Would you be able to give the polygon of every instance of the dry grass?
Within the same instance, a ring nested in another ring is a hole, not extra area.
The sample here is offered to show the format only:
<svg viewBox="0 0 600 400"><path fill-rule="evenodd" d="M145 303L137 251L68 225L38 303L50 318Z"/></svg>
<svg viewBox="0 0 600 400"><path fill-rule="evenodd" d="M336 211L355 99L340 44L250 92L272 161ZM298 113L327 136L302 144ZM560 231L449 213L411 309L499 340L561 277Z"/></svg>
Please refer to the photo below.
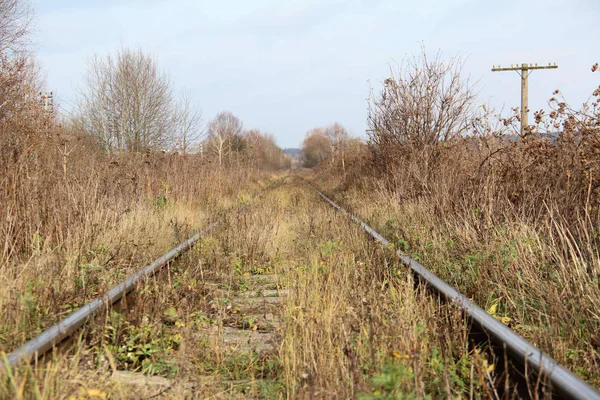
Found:
<svg viewBox="0 0 600 400"><path fill-rule="evenodd" d="M597 311L600 306L598 240L597 229L596 194L592 192L585 196L586 188L577 183L577 173L573 172L569 183L562 182L555 190L547 188L549 182L562 180L563 171L543 175L540 164L533 173L523 172L519 155L533 144L515 145L501 169L493 169L481 180L472 180L472 169L478 162L465 155L466 149L445 150L444 158L427 178L415 179L420 162L410 156L388 170L389 176L341 180L329 171L322 175L318 185L327 190L395 244L486 309L492 311L512 328L593 385L600 386L600 317ZM544 161L537 159L538 164L546 163L545 169L560 169L557 159L550 157ZM510 178L509 159L518 177ZM569 186L568 192L559 188ZM473 152L471 156L484 157Z"/></svg>
<svg viewBox="0 0 600 400"><path fill-rule="evenodd" d="M400 91L395 99L385 92L375 99L376 108L369 110L377 125L370 132L371 143L348 155L354 160L345 168L326 161L318 168L315 183L393 242L396 247L408 253L522 335L594 386L600 386L600 239L598 228L600 224L600 89L596 88L581 110L572 109L555 91L550 112L535 112L535 125L528 127L523 137L509 136L516 118L497 118L484 108L482 114L454 112L453 116L468 121L466 134L450 130L451 138L427 141L418 127L423 118L438 117L441 125L445 119L432 108L415 108L400 101L406 93ZM407 109L396 109L397 100ZM392 78L387 84L399 89ZM406 120L415 124L412 131Z"/></svg>
<svg viewBox="0 0 600 400"><path fill-rule="evenodd" d="M261 172L250 169L217 169L208 161L198 157L163 154L129 154L108 156L99 151L84 137L57 127L32 129L29 133L23 128L21 137L2 136L10 151L2 152L0 195L3 205L0 209L0 279L3 289L0 294L0 351L8 352L81 305L102 293L131 273L160 255L214 219L216 213L244 203L252 192L260 188ZM65 148L73 151L64 160L60 155Z"/></svg>
<svg viewBox="0 0 600 400"><path fill-rule="evenodd" d="M420 289L415 290L413 279L389 251L367 240L362 232L341 215L334 212L306 187L293 178L285 178L285 183L270 184L262 197L250 201L252 206L241 213L226 215L224 227L203 240L166 272L147 282L128 302L129 310L104 316L104 323L87 328L73 349L43 366L17 369L13 379L1 381L0 394L19 398L138 398L143 395L170 398L359 398L368 399L460 397L484 398L493 397L492 383L500 380L484 355L468 346L466 325L456 312L447 308ZM232 353L223 345L221 336L226 327L242 326L249 331L269 331L255 311L244 311L237 299L244 296L252 298L252 285L273 280L275 288L289 290L289 295L275 313L283 324L275 332L276 342L266 354L250 350ZM149 383L142 387L132 383L132 379L114 379L117 371L142 371L148 376L167 376L169 388Z"/></svg>
<svg viewBox="0 0 600 400"><path fill-rule="evenodd" d="M153 199L138 205L112 224L106 223L93 238L88 238L73 225L71 229L73 239L57 249L47 245L35 250L26 263L9 265L19 274L1 276L3 283L14 289L2 296L3 339L9 351L92 298L97 296L192 234L193 230L201 228L218 217L216 211L229 211L242 205L267 182L258 172L250 176L246 172L216 171L197 175L193 178L211 179L211 187L205 187L206 198L215 199L220 195L219 201L201 205L194 201ZM149 281L129 299L124 314L109 312L81 333L80 340L65 357L59 357L36 368L22 366L13 371L14 377L1 381L0 398L67 398L71 393L77 398L92 398L87 391L88 382L93 382L93 388L109 386L117 398L130 396L111 376L112 369L140 369L143 356L135 351L160 353L144 372L149 375L172 375L177 368L169 357L181 342L181 335L171 332L172 321L166 320L165 311L178 301L190 296L202 296L204 289L195 287L196 282L202 282L202 265L194 262L188 272L189 260L183 259L156 278ZM122 359L116 343L127 343L139 359ZM234 188L224 183L236 180L244 182ZM194 318L193 312L183 312L187 322ZM223 191L218 193L221 182ZM133 393L135 399L139 390Z"/></svg>

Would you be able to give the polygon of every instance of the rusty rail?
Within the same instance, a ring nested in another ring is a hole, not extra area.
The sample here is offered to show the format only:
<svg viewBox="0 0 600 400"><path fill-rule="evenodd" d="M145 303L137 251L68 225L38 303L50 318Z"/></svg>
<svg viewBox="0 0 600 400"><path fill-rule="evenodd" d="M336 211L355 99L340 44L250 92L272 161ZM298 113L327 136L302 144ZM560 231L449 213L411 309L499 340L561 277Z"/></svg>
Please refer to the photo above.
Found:
<svg viewBox="0 0 600 400"><path fill-rule="evenodd" d="M563 399L584 400L600 400L600 393L594 388L579 378L548 355L534 346L518 334L488 313L454 288L418 262L400 251L396 252L402 262L410 268L416 278L425 284L447 302L456 304L471 321L479 326L484 332L501 350L505 349L525 369L521 373L529 370L548 378L552 386L554 397ZM310 184L308 184L319 196L337 210L347 215L373 238L385 246L389 246L390 242L363 221L348 212Z"/></svg>
<svg viewBox="0 0 600 400"><path fill-rule="evenodd" d="M188 250L203 236L218 226L221 222L213 222L202 231L195 234L185 241L111 289L104 296L94 299L36 337L21 346L7 356L8 367L11 368L22 362L28 361L39 358L68 337L104 308L113 305L134 289L145 279L155 274L169 262ZM0 371L2 368L2 363L0 363Z"/></svg>

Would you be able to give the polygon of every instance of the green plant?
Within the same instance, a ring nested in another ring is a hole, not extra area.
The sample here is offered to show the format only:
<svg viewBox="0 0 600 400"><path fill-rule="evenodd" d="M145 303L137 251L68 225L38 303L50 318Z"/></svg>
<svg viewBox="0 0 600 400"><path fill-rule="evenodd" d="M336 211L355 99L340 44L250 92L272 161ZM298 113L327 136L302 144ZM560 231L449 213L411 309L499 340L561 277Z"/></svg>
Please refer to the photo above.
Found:
<svg viewBox="0 0 600 400"><path fill-rule="evenodd" d="M414 390L406 390L414 380L414 374L411 368L401 363L393 362L389 362L384 365L383 370L372 377L371 382L374 387L373 393L367 393L359 394L358 398L362 400L406 400L420 398L416 394ZM431 399L431 396L425 396L426 399Z"/></svg>
<svg viewBox="0 0 600 400"><path fill-rule="evenodd" d="M327 258L331 256L333 252L338 251L341 249L341 243L334 242L330 241L328 241L324 244L322 244L318 245L318 249L319 248L321 252L321 256L323 259Z"/></svg>
<svg viewBox="0 0 600 400"><path fill-rule="evenodd" d="M134 326L123 320L122 316L112 312L111 317L111 323L105 326L105 336L107 343L107 347L116 361L125 369L134 371L138 370L145 374L171 376L177 372L178 366L174 353L179 347L181 338L180 336L150 325L145 325L138 327Z"/></svg>

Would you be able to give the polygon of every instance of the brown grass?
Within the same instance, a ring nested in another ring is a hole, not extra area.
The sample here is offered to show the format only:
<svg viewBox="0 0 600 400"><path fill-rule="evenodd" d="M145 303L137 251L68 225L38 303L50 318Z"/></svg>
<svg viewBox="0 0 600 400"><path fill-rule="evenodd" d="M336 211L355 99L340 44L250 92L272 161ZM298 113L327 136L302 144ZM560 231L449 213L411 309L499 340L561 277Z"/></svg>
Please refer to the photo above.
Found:
<svg viewBox="0 0 600 400"><path fill-rule="evenodd" d="M128 154L110 157L95 149L85 138L59 128L40 129L36 135L25 132L13 146L12 156L5 158L1 164L0 197L4 206L0 208L0 231L2 235L0 246L0 279L4 288L0 296L3 323L0 329L0 350L7 351L48 326L69 310L102 293L127 275L183 240L195 229L201 228L214 218L215 213L241 203L256 186L260 174L248 169L217 169L210 163L197 157L162 154Z"/></svg>
<svg viewBox="0 0 600 400"><path fill-rule="evenodd" d="M404 250L487 309L493 311L514 329L593 385L600 386L600 287L600 244L598 230L600 223L600 179L598 89L583 111L575 111L562 102L553 99L556 109L547 119L540 111L536 123L523 138L509 137L489 126L480 135L422 146L400 141L385 145L363 146L344 175L341 166L323 163L316 182ZM550 139L547 132L561 131Z"/></svg>
<svg viewBox="0 0 600 400"><path fill-rule="evenodd" d="M309 189L293 178L286 178L286 183L270 185L260 199L251 201L252 207L241 213L226 215L224 227L205 239L166 272L149 281L137 292L128 312L104 316L104 324L91 326L83 332L81 343L46 366L16 369L14 378L0 385L0 392L19 398L102 398L136 398L143 395L167 398L185 398L192 395L208 398L341 398L387 399L402 394L409 398L436 397L494 398L493 383L501 381L484 355L468 346L466 325L456 312L443 306L420 289L416 290L412 278L390 252L367 240L362 232L342 215L334 212ZM289 290L289 296L277 312L283 322L274 351L265 355L249 352L232 355L210 334L211 328L237 325L248 317L226 305L248 291L248 284L277 275L278 287ZM151 364L145 374L169 377L168 389L149 385L141 387L113 378L114 370L129 370ZM137 339L156 351L144 364L138 364L119 350L126 343L131 353L138 354Z"/></svg>

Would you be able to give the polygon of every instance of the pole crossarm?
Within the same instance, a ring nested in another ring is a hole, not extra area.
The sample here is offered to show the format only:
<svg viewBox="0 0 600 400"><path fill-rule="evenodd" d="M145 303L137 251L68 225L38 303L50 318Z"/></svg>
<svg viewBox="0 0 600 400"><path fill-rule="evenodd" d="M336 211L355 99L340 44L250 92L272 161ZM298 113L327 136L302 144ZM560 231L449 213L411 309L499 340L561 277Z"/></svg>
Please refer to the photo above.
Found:
<svg viewBox="0 0 600 400"><path fill-rule="evenodd" d="M528 79L531 70L544 69L555 69L559 67L555 64L549 63L547 66L534 64L522 63L521 65L517 64L510 67L502 67L499 65L494 65L491 72L506 71L515 71L520 75L521 79L521 128L520 132L522 137L526 136L529 125L528 122Z"/></svg>
<svg viewBox="0 0 600 400"><path fill-rule="evenodd" d="M492 69L493 72L504 71L520 71L524 69L532 70L541 69L556 69L559 67L555 64L553 65L542 66L538 66L524 65L526 66L519 65L511 67L506 67L494 66Z"/></svg>

